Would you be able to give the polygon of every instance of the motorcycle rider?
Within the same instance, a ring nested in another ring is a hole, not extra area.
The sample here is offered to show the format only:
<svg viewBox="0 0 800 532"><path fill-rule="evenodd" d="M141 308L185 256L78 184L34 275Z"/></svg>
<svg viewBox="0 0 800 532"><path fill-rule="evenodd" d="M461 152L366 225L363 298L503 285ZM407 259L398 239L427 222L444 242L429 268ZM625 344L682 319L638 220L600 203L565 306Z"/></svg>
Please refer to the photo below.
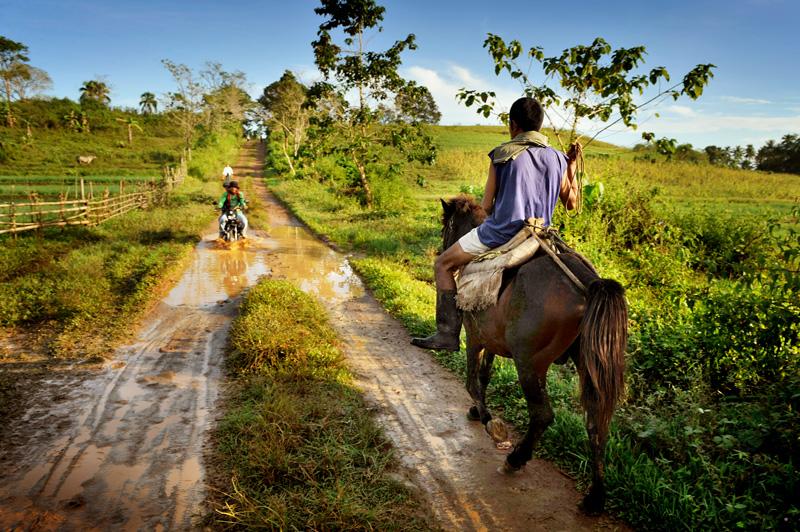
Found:
<svg viewBox="0 0 800 532"><path fill-rule="evenodd" d="M228 186L227 190L221 197L218 203L218 207L223 211L219 219L219 224L220 238L223 234L225 216L228 211L234 211L241 230L241 237L245 239L248 226L248 220L243 211L247 206L243 193L239 189L238 181L231 181Z"/></svg>

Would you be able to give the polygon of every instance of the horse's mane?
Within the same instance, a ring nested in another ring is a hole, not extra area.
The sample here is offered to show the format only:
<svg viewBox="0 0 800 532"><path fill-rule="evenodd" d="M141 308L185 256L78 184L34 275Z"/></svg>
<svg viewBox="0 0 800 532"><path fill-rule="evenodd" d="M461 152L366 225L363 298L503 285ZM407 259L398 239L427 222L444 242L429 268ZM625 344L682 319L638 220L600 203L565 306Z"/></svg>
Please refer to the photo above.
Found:
<svg viewBox="0 0 800 532"><path fill-rule="evenodd" d="M473 196L466 194L461 194L444 202L444 210L442 220L444 226L452 215L459 213L462 214L470 214L475 225L482 223L486 217L486 213L480 204L476 202Z"/></svg>

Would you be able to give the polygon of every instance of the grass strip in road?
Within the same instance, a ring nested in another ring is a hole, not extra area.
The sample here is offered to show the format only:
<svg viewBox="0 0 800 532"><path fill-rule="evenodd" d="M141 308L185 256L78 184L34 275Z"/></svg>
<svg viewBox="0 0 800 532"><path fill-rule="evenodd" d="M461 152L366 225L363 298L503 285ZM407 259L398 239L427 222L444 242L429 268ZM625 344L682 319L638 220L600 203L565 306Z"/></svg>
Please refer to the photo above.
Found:
<svg viewBox="0 0 800 532"><path fill-rule="evenodd" d="M211 512L206 519L212 528L303 530L428 530L433 524L419 500L395 470L391 448L372 418L343 363L337 339L319 302L287 281L263 280L247 294L230 332L231 351L227 363L234 382L226 400L226 412L213 435Z"/></svg>

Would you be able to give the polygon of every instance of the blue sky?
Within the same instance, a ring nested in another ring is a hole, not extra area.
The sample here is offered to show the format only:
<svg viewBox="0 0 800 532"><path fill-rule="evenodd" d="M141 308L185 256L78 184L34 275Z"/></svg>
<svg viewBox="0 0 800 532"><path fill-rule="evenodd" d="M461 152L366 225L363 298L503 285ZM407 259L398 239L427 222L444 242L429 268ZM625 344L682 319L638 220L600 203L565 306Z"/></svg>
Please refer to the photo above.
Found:
<svg viewBox="0 0 800 532"><path fill-rule="evenodd" d="M701 100L666 101L657 109L661 118L642 115L640 128L699 146L759 143L800 129L800 69L796 67L797 27L800 22L800 2L795 0L649 1L561 2L400 0L381 2L387 9L383 33L375 35L369 43L378 48L410 33L417 34L418 50L405 54L402 74L429 86L443 113L443 123L461 124L485 123L483 119L454 101L455 91L464 86L498 91L502 105L509 106L520 93L519 86L506 76L495 77L489 56L481 46L487 32L543 46L547 55L554 55L570 45L587 44L600 35L616 47L644 44L648 50L646 67L664 65L676 79L698 63L715 63L719 68ZM31 63L49 72L55 84L49 94L77 99L82 81L99 77L111 84L113 105L136 105L142 91L163 93L172 89L170 77L159 61L164 58L199 68L206 60L219 61L228 69L246 72L254 95L288 68L310 83L317 78L309 43L314 39L320 19L312 12L318 1L195 1L0 0L0 34L30 46ZM600 138L629 146L638 141L639 133L616 128Z"/></svg>

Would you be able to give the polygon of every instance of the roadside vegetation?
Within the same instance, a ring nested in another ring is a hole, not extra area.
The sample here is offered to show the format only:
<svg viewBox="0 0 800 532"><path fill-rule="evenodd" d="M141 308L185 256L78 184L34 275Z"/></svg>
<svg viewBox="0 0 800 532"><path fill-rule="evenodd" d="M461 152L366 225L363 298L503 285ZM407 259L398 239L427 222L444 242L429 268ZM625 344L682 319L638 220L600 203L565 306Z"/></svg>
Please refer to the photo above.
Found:
<svg viewBox="0 0 800 532"><path fill-rule="evenodd" d="M212 435L215 456L210 477L217 480L211 497L213 510L206 520L211 527L226 529L325 530L429 530L434 527L426 509L397 472L390 446L375 423L343 364L335 334L318 302L287 281L263 280L248 293L231 328L228 369L234 381L225 399L227 412Z"/></svg>
<svg viewBox="0 0 800 532"><path fill-rule="evenodd" d="M594 144L587 155L590 177L606 183L603 198L574 218L558 208L555 221L568 241L592 260L604 276L618 279L627 287L631 313L627 400L617 412L608 456L609 508L638 528L788 528L798 518L797 490L798 416L800 341L797 266L798 211L790 199L800 196L798 176L716 168L704 164L634 161L629 150ZM428 334L434 330L434 295L431 264L440 247L440 197L482 192L488 150L504 139L501 128L445 127L433 129L442 152L434 168L409 167L405 176L405 200L401 209L364 209L359 201L341 193L335 172L320 177L299 179L277 174L267 180L271 187L312 229L362 257L351 262L375 294L416 336ZM545 435L540 452L586 481L588 447L577 397L577 380L573 367L552 368L548 384L557 419ZM490 388L491 406L521 429L527 425L527 415L513 364L499 363ZM462 375L466 367L464 351L453 355L437 353L438 360ZM706 186L699 190L694 183L700 174ZM702 200L703 211L691 208Z"/></svg>
<svg viewBox="0 0 800 532"><path fill-rule="evenodd" d="M249 98L241 89L243 75L225 72L218 64L208 64L202 74L176 64L171 71L180 87L190 78L193 92L169 94L160 102L152 93L144 92L139 110L111 107L110 86L102 80L89 80L82 86L78 100L36 96L47 84L27 85L27 47L0 37L0 71L6 86L0 129L0 202L24 202L33 197L43 201L80 197L79 178L85 181L85 195L118 194L121 185L129 191L140 182L161 183L167 170L186 158L188 176L164 203L146 210L130 212L94 227L71 227L0 236L0 331L3 341L0 357L0 418L16 410L16 401L25 396L30 380L72 363L98 361L111 354L118 343L136 330L136 321L170 285L187 256L215 217L212 203L219 197L219 174L225 162L233 162L242 140L242 125ZM185 128L186 109L199 101L199 107L192 107L191 129ZM79 165L78 156L95 156L89 163Z"/></svg>

